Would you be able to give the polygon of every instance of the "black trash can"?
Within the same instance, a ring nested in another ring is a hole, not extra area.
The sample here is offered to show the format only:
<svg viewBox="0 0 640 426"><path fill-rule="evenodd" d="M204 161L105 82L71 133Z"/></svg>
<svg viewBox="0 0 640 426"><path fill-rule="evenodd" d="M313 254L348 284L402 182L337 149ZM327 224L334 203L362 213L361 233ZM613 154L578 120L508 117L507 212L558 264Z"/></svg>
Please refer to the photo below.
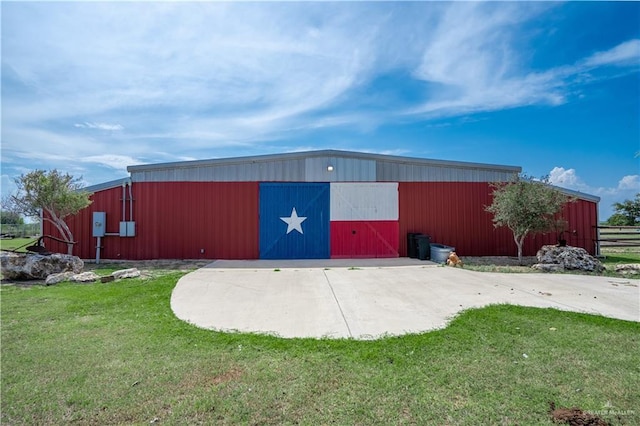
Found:
<svg viewBox="0 0 640 426"><path fill-rule="evenodd" d="M416 236L418 244L418 258L421 260L430 260L430 235L420 234Z"/></svg>
<svg viewBox="0 0 640 426"><path fill-rule="evenodd" d="M417 258L418 256L418 243L416 237L421 234L417 233L407 233L407 256L410 258Z"/></svg>

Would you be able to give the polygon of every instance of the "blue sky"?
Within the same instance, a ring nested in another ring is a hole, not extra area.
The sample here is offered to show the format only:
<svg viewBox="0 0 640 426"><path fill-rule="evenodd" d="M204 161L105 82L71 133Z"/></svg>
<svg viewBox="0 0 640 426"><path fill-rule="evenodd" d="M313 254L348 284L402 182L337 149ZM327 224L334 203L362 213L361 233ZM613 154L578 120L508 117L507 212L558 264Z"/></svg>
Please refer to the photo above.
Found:
<svg viewBox="0 0 640 426"><path fill-rule="evenodd" d="M34 169L59 169L81 177L89 185L124 177L128 165L322 149L341 149L428 158L522 166L525 173L536 176L549 175L555 184L601 197L601 219L611 215L611 203L633 197L640 189L640 61L640 2L531 2L259 3L71 2L59 3L1 2L2 36L2 195L13 191L12 178Z"/></svg>

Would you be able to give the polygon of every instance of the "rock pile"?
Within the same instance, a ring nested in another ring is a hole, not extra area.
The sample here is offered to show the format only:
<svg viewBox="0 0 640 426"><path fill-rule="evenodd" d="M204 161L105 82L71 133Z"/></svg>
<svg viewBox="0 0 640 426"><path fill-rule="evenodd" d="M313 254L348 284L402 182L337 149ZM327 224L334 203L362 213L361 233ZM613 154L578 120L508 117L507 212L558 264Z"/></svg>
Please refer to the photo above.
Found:
<svg viewBox="0 0 640 426"><path fill-rule="evenodd" d="M140 271L136 268L127 268L129 269L124 269L115 271L110 275L115 279L135 278L140 276Z"/></svg>
<svg viewBox="0 0 640 426"><path fill-rule="evenodd" d="M597 259L589 254L585 249L577 247L566 246L544 245L537 253L537 259L539 263L532 266L532 268L545 271L579 270L593 272L602 272L605 268L603 264Z"/></svg>
<svg viewBox="0 0 640 426"><path fill-rule="evenodd" d="M54 253L50 255L30 254L2 251L0 254L0 262L3 276L7 279L12 280L45 280L49 275L66 272L72 272L76 274L82 272L85 263L78 257L65 254Z"/></svg>
<svg viewBox="0 0 640 426"><path fill-rule="evenodd" d="M136 268L132 268L115 271L110 275L108 280L91 271L83 272L84 263L79 257L56 253L49 255L18 253L3 251L0 254L0 261L2 269L2 274L5 279L18 281L29 280L45 280L45 285L51 285L66 281L82 283L89 283L101 280L107 282L122 279L140 277L140 271Z"/></svg>

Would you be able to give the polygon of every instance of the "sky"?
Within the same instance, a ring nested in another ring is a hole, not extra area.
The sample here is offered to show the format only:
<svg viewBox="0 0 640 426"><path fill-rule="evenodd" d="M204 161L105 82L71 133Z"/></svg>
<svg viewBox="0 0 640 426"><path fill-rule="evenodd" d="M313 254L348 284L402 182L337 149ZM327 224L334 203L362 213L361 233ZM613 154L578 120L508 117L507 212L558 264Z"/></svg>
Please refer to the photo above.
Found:
<svg viewBox="0 0 640 426"><path fill-rule="evenodd" d="M528 176L548 176L553 184L601 197L600 219L611 216L613 203L633 198L640 189L640 2L200 2L1 2L1 188L3 196L15 191L14 178L35 169L56 169L82 178L83 184L94 185L127 176L126 167L131 165L327 149L338 149L424 158L520 166Z"/></svg>

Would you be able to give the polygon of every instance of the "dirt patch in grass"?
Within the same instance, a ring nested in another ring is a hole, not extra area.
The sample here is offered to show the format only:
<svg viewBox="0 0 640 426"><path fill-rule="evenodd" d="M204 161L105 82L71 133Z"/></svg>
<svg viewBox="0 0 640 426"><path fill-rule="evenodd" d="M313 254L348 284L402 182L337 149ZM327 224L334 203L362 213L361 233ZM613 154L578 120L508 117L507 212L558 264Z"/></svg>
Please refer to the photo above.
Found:
<svg viewBox="0 0 640 426"><path fill-rule="evenodd" d="M525 266L529 267L534 264L538 262L535 256L527 256L523 257L523 261L522 265L520 263L517 257L503 256L480 256L478 257L464 257L460 258L467 264L472 265L478 265L511 266Z"/></svg>
<svg viewBox="0 0 640 426"><path fill-rule="evenodd" d="M226 383L239 381L245 373L242 369L235 367L221 373L213 375L208 374L200 370L191 372L183 378L178 385L178 389L191 390L198 388L208 388L212 386L222 385Z"/></svg>
<svg viewBox="0 0 640 426"><path fill-rule="evenodd" d="M556 408L554 403L550 401L550 414L554 423L561 424L566 424L572 426L610 426L610 424L598 416L584 411L576 407L568 408Z"/></svg>
<svg viewBox="0 0 640 426"><path fill-rule="evenodd" d="M212 260L181 260L163 259L161 260L148 260L126 261L120 261L104 260L99 264L92 262L85 261L84 268L85 271L97 271L98 274L101 270L116 270L121 269L136 268L140 270L142 275L155 273L161 271L186 272L203 267L212 262Z"/></svg>
<svg viewBox="0 0 640 426"><path fill-rule="evenodd" d="M154 260L124 261L102 260L98 265L93 261L85 261L83 272L92 271L101 276L108 276L114 271L123 269L136 268L140 271L142 279L150 279L175 272L188 272L205 266L212 262L212 260ZM23 286L44 285L45 280L27 280L23 281L11 280L7 280L3 278L0 283L4 285L16 285Z"/></svg>
<svg viewBox="0 0 640 426"><path fill-rule="evenodd" d="M509 272L530 273L535 271L531 269L531 266L537 262L536 256L529 256L523 257L522 265L519 261L517 257L505 256L480 256L478 257L461 257L465 267L472 270L487 272Z"/></svg>

